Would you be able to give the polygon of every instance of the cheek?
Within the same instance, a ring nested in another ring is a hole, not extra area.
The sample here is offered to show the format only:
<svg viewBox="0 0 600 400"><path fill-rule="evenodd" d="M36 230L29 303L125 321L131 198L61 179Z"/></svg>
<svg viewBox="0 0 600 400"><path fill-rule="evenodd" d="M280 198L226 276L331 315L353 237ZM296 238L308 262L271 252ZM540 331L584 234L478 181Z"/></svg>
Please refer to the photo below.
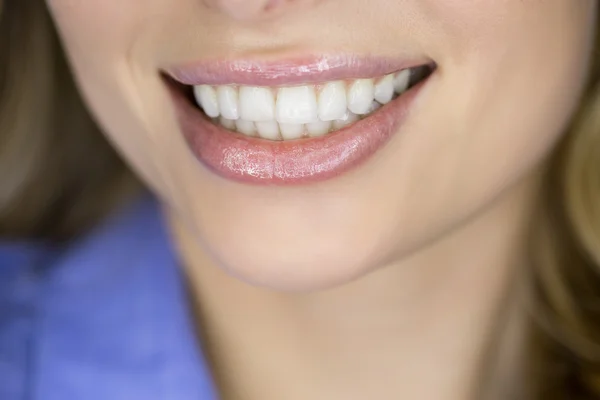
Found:
<svg viewBox="0 0 600 400"><path fill-rule="evenodd" d="M134 31L134 27L140 18L140 12L133 7L134 2L114 0L47 0L49 9L62 36L70 48L76 46L78 51L92 55L96 53L103 54L117 47L122 47L125 43L130 42Z"/></svg>
<svg viewBox="0 0 600 400"><path fill-rule="evenodd" d="M493 196L541 161L555 142L564 132L581 94L586 77L592 45L595 10L595 1L572 2L567 0L529 1L506 0L501 2L481 1L483 8L495 17L481 18L487 23L472 32L472 39L454 43L454 47L461 47L460 56L448 60L446 72L447 84L441 98L452 101L451 111L445 114L455 140L446 150L455 154L453 170L457 172L455 180L460 183L461 190L456 191L455 202L466 209L483 196ZM458 38L470 28L468 22L477 20L478 15L467 15L462 28L456 28ZM432 140L443 143L445 139L438 137ZM467 6L461 12L470 12Z"/></svg>
<svg viewBox="0 0 600 400"><path fill-rule="evenodd" d="M166 193L168 179L162 177L164 167L155 155L168 155L172 146L161 145L156 133L163 126L150 126L151 121L157 120L154 116L163 114L168 105L165 100L164 89L157 77L153 34L161 29L160 20L164 25L168 19L168 13L158 12L157 1L144 2L144 8L139 1L108 0L47 0L48 5L79 88L87 104L109 138L127 158L131 166L155 188Z"/></svg>
<svg viewBox="0 0 600 400"><path fill-rule="evenodd" d="M181 1L178 7L168 6L169 0L145 1L101 0L47 0L48 6L69 56L80 64L85 64L87 68L104 68L112 62L121 62L125 59L134 59L141 65L151 65L156 55L156 43L170 31L167 27L178 26L171 23L172 11L181 9L185 2Z"/></svg>
<svg viewBox="0 0 600 400"><path fill-rule="evenodd" d="M524 0L436 1L424 0L421 4L423 15L441 23L433 27L428 45L440 65L435 83L415 118L411 133L402 138L403 153L386 159L385 171L398 171L394 181L387 182L389 197L400 200L386 211L396 214L399 221L393 236L396 248L436 235L486 207L538 165L565 129L581 94L592 48L595 2L583 0L576 4L568 0L531 1ZM402 226L415 227L408 238L402 231Z"/></svg>

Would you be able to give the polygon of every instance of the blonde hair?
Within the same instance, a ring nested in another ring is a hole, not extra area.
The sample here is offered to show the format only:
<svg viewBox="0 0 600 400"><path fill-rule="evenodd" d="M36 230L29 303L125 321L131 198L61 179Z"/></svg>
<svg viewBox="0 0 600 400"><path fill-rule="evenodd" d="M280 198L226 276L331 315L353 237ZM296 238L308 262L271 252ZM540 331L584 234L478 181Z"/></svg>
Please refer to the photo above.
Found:
<svg viewBox="0 0 600 400"><path fill-rule="evenodd" d="M24 236L68 238L90 227L135 186L133 177L100 133L85 108L73 83L43 1L37 0L0 1L0 236L16 237Z"/></svg>
<svg viewBox="0 0 600 400"><path fill-rule="evenodd" d="M62 240L74 237L92 226L139 186L132 175L101 135L79 97L42 0L0 1L0 237L37 237ZM531 258L530 281L536 308L531 316L532 334L528 349L530 381L535 383L530 397L541 400L600 398L600 51L592 66L589 84L580 109L574 117L571 129L552 156L543 194L531 237ZM600 34L596 40L600 49Z"/></svg>

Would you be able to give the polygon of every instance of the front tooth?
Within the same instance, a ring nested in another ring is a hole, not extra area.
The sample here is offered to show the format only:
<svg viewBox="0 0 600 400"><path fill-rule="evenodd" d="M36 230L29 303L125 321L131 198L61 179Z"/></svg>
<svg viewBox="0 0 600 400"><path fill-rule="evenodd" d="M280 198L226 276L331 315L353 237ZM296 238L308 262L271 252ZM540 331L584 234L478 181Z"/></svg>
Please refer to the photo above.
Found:
<svg viewBox="0 0 600 400"><path fill-rule="evenodd" d="M231 120L235 120L239 118L238 99L238 92L236 88L229 86L218 86L217 89L217 93L218 103L221 115L226 118Z"/></svg>
<svg viewBox="0 0 600 400"><path fill-rule="evenodd" d="M298 139L302 137L304 133L305 128L303 124L296 124L280 123L279 125L282 138L285 140L289 140Z"/></svg>
<svg viewBox="0 0 600 400"><path fill-rule="evenodd" d="M394 93L394 74L389 74L379 81L375 86L374 98L378 102L382 104L386 104L392 100Z"/></svg>
<svg viewBox="0 0 600 400"><path fill-rule="evenodd" d="M348 92L348 108L352 113L361 115L367 113L374 99L374 84L372 79L357 79L351 86Z"/></svg>
<svg viewBox="0 0 600 400"><path fill-rule="evenodd" d="M216 92L211 86L207 85L200 85L198 86L194 86L194 94L197 102L203 109L206 115L212 118L219 117L219 109Z"/></svg>
<svg viewBox="0 0 600 400"><path fill-rule="evenodd" d="M239 110L240 118L249 121L269 121L275 119L275 103L273 94L271 89L269 88L242 86L239 90Z"/></svg>
<svg viewBox="0 0 600 400"><path fill-rule="evenodd" d="M396 94L401 94L407 90L409 85L410 79L410 69L405 69L395 75L394 80L394 90Z"/></svg>
<svg viewBox="0 0 600 400"><path fill-rule="evenodd" d="M224 127L227 129L231 130L235 130L236 128L236 122L233 120L222 117L219 119L219 123Z"/></svg>
<svg viewBox="0 0 600 400"><path fill-rule="evenodd" d="M265 139L272 140L282 140L279 131L279 124L275 121L264 121L262 122L256 122L256 128L260 137Z"/></svg>
<svg viewBox="0 0 600 400"><path fill-rule="evenodd" d="M349 111L347 111L343 118L333 121L333 128L337 130L337 129L341 129L359 120L360 118L359 116Z"/></svg>
<svg viewBox="0 0 600 400"><path fill-rule="evenodd" d="M345 114L347 109L347 105L346 90L344 82L338 81L328 83L323 87L319 94L318 107L318 116L321 121L331 121L342 118Z"/></svg>
<svg viewBox="0 0 600 400"><path fill-rule="evenodd" d="M276 118L279 123L292 124L302 124L317 120L317 101L315 92L313 86L298 86L279 89L277 98L276 109Z"/></svg>
<svg viewBox="0 0 600 400"><path fill-rule="evenodd" d="M374 100L369 108L368 112L369 114L375 111L381 107L383 106L378 102Z"/></svg>
<svg viewBox="0 0 600 400"><path fill-rule="evenodd" d="M248 136L254 136L256 132L256 127L254 122L243 119L239 119L235 121L235 124L238 132Z"/></svg>
<svg viewBox="0 0 600 400"><path fill-rule="evenodd" d="M306 129L311 137L315 137L322 136L326 134L330 131L332 125L332 121L315 121L317 122L313 122L306 124Z"/></svg>

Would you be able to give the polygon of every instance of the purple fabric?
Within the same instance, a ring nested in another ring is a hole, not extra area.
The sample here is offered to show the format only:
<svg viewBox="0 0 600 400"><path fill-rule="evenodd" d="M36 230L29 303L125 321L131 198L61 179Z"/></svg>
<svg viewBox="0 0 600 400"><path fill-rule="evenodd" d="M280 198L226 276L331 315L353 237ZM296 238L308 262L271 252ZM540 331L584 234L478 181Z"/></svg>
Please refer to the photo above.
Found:
<svg viewBox="0 0 600 400"><path fill-rule="evenodd" d="M41 243L0 243L0 400L217 400L212 380L196 340L183 282L156 201L146 198L114 216L87 236L62 249L54 249Z"/></svg>

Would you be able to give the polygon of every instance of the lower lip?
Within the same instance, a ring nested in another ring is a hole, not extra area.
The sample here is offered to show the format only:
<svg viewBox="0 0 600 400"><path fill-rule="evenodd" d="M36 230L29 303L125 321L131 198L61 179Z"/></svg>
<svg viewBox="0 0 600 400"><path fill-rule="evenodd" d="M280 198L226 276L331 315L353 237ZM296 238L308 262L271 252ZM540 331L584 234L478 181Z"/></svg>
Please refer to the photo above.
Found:
<svg viewBox="0 0 600 400"><path fill-rule="evenodd" d="M262 185L294 185L321 182L341 175L363 164L389 141L395 132L399 131L406 119L413 103L423 87L429 80L430 76L391 102L381 108L366 118L335 132L319 137L285 141L272 141L243 135L226 129L214 123L192 104L182 91L173 84L169 84L171 95L174 100L180 127L191 150L198 160L211 171L226 179L249 184Z"/></svg>

